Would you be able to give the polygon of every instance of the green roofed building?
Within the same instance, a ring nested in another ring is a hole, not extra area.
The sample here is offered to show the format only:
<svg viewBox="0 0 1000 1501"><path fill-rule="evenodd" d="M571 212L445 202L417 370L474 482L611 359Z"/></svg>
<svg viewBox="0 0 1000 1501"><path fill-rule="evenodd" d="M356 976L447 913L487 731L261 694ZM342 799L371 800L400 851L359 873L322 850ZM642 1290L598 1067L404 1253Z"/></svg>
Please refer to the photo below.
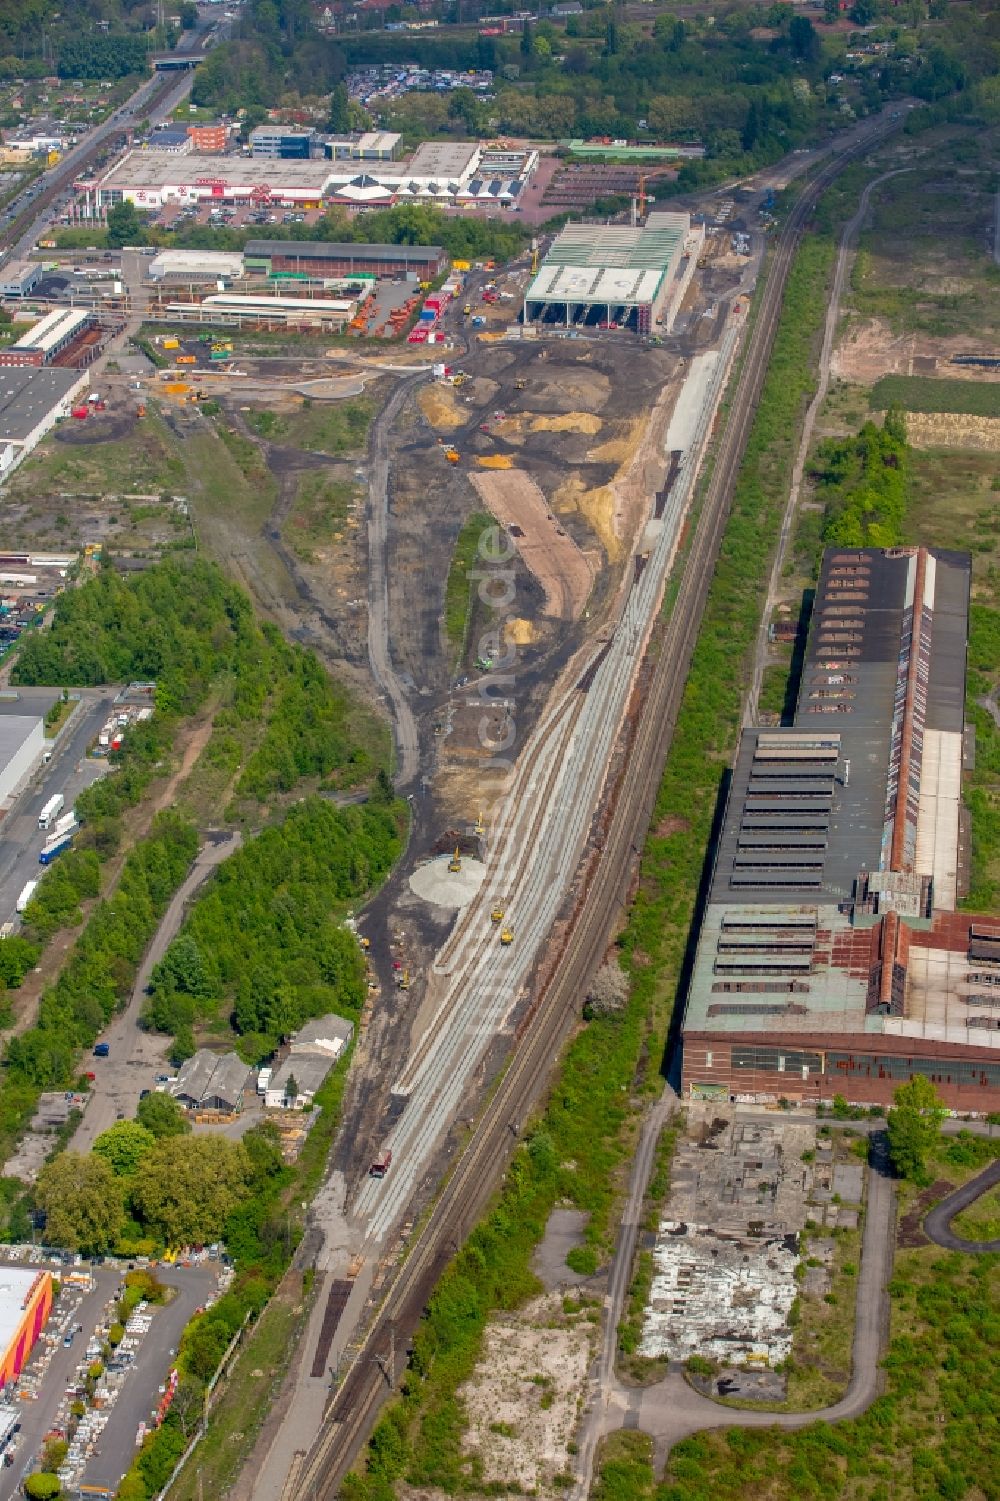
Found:
<svg viewBox="0 0 1000 1501"><path fill-rule="evenodd" d="M695 264L704 236L703 226L692 227L688 214L679 212L652 212L641 227L569 224L557 237L526 292L524 322L595 323L633 327L640 333L650 333L655 323L669 330Z"/></svg>

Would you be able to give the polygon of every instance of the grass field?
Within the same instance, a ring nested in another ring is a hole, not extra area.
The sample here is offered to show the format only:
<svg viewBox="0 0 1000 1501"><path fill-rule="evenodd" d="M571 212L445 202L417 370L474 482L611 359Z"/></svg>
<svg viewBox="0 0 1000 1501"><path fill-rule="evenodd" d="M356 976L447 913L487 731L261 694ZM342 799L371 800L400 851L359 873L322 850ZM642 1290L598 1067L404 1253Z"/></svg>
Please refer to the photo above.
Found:
<svg viewBox="0 0 1000 1501"><path fill-rule="evenodd" d="M893 405L916 413L938 413L967 414L989 417L1000 417L1000 383L940 378L926 378L897 375L885 375L875 384L870 395L871 410L882 411Z"/></svg>
<svg viewBox="0 0 1000 1501"><path fill-rule="evenodd" d="M447 638L457 655L462 652L467 634L472 602L472 585L467 574L474 564L480 539L485 529L493 525L492 517L487 513L476 511L467 518L456 540L446 584L444 625Z"/></svg>
<svg viewBox="0 0 1000 1501"><path fill-rule="evenodd" d="M955 1217L951 1227L956 1234L973 1241L991 1240L1000 1238L1000 1188L993 1188L981 1197L977 1202Z"/></svg>
<svg viewBox="0 0 1000 1501"><path fill-rule="evenodd" d="M17 470L7 486L7 493L14 500L30 498L44 492L74 492L99 494L158 493L165 490L184 491L185 467L169 429L153 414L137 424L127 436L113 441L91 444L72 444L52 436Z"/></svg>
<svg viewBox="0 0 1000 1501"><path fill-rule="evenodd" d="M322 471L305 473L300 478L296 500L284 528L285 539L299 558L306 562L313 561L317 549L341 540L349 518L359 499L360 487L349 479L333 477Z"/></svg>
<svg viewBox="0 0 1000 1501"><path fill-rule="evenodd" d="M367 397L357 397L334 403L306 403L296 411L289 413L254 411L245 414L247 423L258 435L274 442L338 456L359 451L366 444L369 427L377 409L376 401Z"/></svg>

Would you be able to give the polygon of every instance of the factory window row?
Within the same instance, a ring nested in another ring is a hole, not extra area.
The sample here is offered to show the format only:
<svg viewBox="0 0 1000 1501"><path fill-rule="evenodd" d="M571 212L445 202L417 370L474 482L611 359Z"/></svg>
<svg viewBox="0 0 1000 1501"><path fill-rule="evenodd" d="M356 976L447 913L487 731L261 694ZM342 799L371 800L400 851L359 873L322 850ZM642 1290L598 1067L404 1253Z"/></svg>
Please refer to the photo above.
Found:
<svg viewBox="0 0 1000 1501"><path fill-rule="evenodd" d="M823 1056L814 1052L784 1050L771 1046L735 1046L731 1050L731 1062L733 1069L741 1069L775 1073L775 1072L796 1071L823 1072Z"/></svg>
<svg viewBox="0 0 1000 1501"><path fill-rule="evenodd" d="M916 1075L925 1076L935 1083L979 1086L993 1088L1000 1088L1000 1063L981 1063L956 1059L907 1058L902 1056L882 1056L827 1053L828 1068L844 1075L904 1081Z"/></svg>

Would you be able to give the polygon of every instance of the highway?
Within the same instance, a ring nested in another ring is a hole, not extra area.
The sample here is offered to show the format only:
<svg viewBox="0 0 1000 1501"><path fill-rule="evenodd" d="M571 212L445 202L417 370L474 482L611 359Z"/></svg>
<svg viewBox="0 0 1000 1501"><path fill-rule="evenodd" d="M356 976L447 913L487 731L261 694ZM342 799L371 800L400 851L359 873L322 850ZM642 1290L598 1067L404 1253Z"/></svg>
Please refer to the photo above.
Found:
<svg viewBox="0 0 1000 1501"><path fill-rule="evenodd" d="M735 481L769 359L785 284L798 236L819 195L844 166L891 129L886 120L831 158L801 194L777 240L727 424L723 430L674 608L663 632L625 769L614 795L604 847L584 883L585 899L509 1065L390 1290L351 1371L328 1407L319 1441L291 1478L284 1494L314 1501L333 1496L369 1431L395 1372L388 1365L396 1329L412 1329L439 1274L473 1224L513 1146L516 1128L540 1093L562 1040L579 1012L579 998L618 921L620 900L655 798ZM428 1154L437 1122L445 1120L461 1066L467 1080L515 1002L568 888L554 889L581 826L585 840L620 722L611 712L625 707L651 621L649 605L660 600L677 512L671 506L649 562L629 593L610 644L596 645L590 673L579 672L574 686L544 716L518 763L523 800L510 796L491 827L489 871L481 899L469 909L437 961L438 1023L427 1030L439 1041L417 1056L399 1086L408 1103L388 1142L403 1152L385 1180L365 1184L354 1207L373 1241L386 1236L411 1197L420 1169L407 1167L407 1153ZM484 932L484 908L497 894L507 898L510 921L520 936L513 950L499 951L495 931ZM679 507L686 499L696 465L687 457L671 500ZM546 907L546 920L534 917L536 899ZM512 874L521 878L516 892L506 886ZM706 401L702 424L713 407Z"/></svg>
<svg viewBox="0 0 1000 1501"><path fill-rule="evenodd" d="M180 76L156 74L143 82L114 114L97 126L37 180L43 190L25 204L24 209L0 234L0 260L9 252L20 258L32 250L50 225L53 207L60 198L71 193L75 181L92 166L103 150L120 138L142 117L155 123L167 117L178 105L190 89L194 72L185 70ZM200 14L197 26L183 36L176 50L180 53L200 50L214 20L206 13Z"/></svg>

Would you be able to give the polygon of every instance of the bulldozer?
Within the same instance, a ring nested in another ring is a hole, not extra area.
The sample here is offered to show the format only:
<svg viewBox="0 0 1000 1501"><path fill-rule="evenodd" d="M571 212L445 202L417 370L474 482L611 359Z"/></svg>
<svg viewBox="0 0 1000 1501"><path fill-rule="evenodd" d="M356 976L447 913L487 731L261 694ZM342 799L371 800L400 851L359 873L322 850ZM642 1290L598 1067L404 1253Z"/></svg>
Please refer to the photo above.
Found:
<svg viewBox="0 0 1000 1501"><path fill-rule="evenodd" d="M509 946L513 943L514 937L513 930L506 926L501 933L500 940L502 946Z"/></svg>
<svg viewBox="0 0 1000 1501"><path fill-rule="evenodd" d="M503 920L504 910L500 904L498 904L493 907L491 914L491 921L495 924L499 924Z"/></svg>
<svg viewBox="0 0 1000 1501"><path fill-rule="evenodd" d="M457 450L454 447L450 447L445 450L445 456L448 462L452 464L458 464L460 456Z"/></svg>

